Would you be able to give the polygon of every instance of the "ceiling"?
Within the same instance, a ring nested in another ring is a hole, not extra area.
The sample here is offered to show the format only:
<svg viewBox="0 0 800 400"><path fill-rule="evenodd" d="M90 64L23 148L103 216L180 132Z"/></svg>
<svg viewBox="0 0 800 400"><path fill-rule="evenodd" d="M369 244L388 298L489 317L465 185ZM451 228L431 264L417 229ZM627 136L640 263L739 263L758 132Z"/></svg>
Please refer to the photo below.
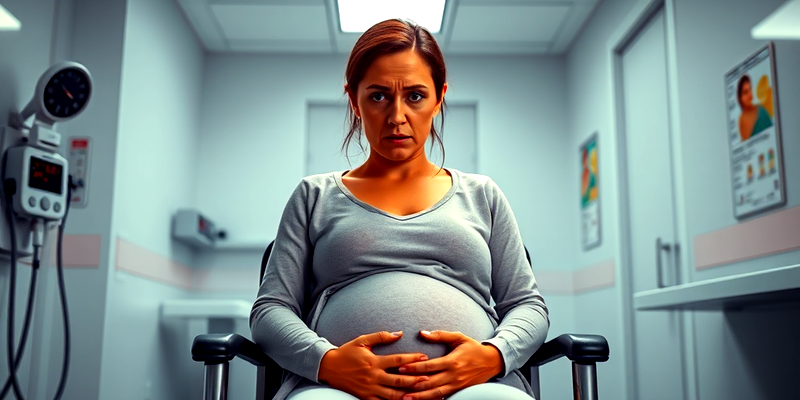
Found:
<svg viewBox="0 0 800 400"><path fill-rule="evenodd" d="M175 0L206 50L210 52L230 52L336 54L349 53L360 34L343 32L339 29L336 0ZM565 52L600 0L447 0L441 32L434 35L446 54L559 54Z"/></svg>

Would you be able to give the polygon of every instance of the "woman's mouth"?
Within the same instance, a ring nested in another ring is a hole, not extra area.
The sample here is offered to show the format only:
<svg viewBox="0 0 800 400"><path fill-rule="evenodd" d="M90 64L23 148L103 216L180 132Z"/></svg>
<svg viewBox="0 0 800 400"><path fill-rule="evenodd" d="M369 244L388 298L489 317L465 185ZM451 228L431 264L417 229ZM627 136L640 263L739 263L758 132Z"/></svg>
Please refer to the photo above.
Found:
<svg viewBox="0 0 800 400"><path fill-rule="evenodd" d="M411 139L411 137L409 136L390 136L385 138L387 140L391 143L394 144L400 144L405 142Z"/></svg>

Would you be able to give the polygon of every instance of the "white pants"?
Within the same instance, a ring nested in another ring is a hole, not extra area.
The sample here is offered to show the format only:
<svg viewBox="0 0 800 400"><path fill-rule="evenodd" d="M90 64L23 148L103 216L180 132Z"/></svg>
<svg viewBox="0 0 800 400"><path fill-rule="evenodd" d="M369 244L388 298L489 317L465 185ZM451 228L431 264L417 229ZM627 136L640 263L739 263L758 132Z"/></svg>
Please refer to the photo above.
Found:
<svg viewBox="0 0 800 400"><path fill-rule="evenodd" d="M498 383L482 383L484 384L475 385L461 390L452 395L447 397L448 400L484 400L488 399L497 400L532 400L533 398L523 391L507 385ZM355 397L345 392L330 387L326 385L316 384L303 385L301 384L288 395L287 400L359 400Z"/></svg>

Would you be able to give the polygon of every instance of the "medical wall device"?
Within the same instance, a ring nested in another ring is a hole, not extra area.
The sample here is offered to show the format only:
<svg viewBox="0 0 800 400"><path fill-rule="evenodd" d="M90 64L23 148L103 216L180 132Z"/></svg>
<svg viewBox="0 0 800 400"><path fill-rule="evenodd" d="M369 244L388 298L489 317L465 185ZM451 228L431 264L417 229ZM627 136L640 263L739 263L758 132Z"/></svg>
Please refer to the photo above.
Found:
<svg viewBox="0 0 800 400"><path fill-rule="evenodd" d="M224 239L226 236L226 231L218 229L212 221L193 209L180 209L175 214L173 218L173 237L178 240L195 248L213 247L219 239Z"/></svg>
<svg viewBox="0 0 800 400"><path fill-rule="evenodd" d="M69 317L64 284L62 250L64 225L70 208L72 190L78 188L71 173L69 161L59 153L61 146L61 134L55 130L55 123L68 121L82 113L88 104L92 94L92 78L85 66L77 62L67 61L55 64L46 70L38 80L33 97L21 112L10 111L8 125L3 127L0 137L2 180L0 200L5 216L0 223L0 257L10 261L7 337L8 375L0 391L0 400L12 389L16 399L24 400L24 395L16 374L20 364L29 332L42 249L46 231L57 228L57 269L64 330L64 357L61 374L54 398L59 400L63 394L69 369L70 339ZM32 256L32 268L30 288L19 345L15 347L16 325L15 321L16 271L19 258ZM84 152L70 152L71 159L79 160L81 178L86 179L88 166L88 138L83 146L79 146ZM85 200L85 182L81 182L81 194ZM31 125L26 124L31 117L35 117Z"/></svg>

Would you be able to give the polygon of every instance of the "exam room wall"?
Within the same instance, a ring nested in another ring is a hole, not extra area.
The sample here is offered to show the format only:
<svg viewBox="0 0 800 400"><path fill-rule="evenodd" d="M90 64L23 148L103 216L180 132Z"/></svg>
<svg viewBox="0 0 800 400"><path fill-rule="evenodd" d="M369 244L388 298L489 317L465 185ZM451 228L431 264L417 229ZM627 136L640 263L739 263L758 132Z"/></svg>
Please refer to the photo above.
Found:
<svg viewBox="0 0 800 400"><path fill-rule="evenodd" d="M670 0L676 13L666 15L675 20L677 54L669 54L677 59L678 114L682 156L677 171L682 174L684 193L678 200L686 207L685 221L690 268L694 269L692 243L697 235L736 224L732 210L723 77L726 72L766 42L750 39L750 28L779 6L783 1L738 1L726 3L704 1ZM789 310L776 309L741 313L693 312L696 355L686 354L697 376L690 374L686 377L697 386L697 399L774 398L787 385L779 381L797 373L797 367L778 359L754 338L778 334L782 337L791 337L797 333L796 318ZM570 119L573 152L593 131L599 131L601 214L603 224L603 245L587 253L576 247L578 265L592 264L600 260L614 257L619 246L618 185L611 103L613 99L610 81L608 42L636 4L636 0L605 0L596 11L588 25L573 45L568 56L569 114L582 116ZM591 326L603 326L620 333L608 335L613 357L607 365L615 371L599 368L601 396L609 380L618 386L616 398L625 398L624 339L622 335L622 314L602 310L620 310L621 300L618 284L612 294L601 291L583 294L576 298L576 318L578 331L586 331ZM796 113L785 112L798 107L797 94L788 89L798 87L797 66L797 43L777 41L778 77L781 104L785 162L789 199L787 208L798 204L797 186L798 126ZM731 265L718 267L694 274L694 280L796 264L796 251ZM788 343L787 352L797 354L796 344ZM578 176L577 163L573 168L573 176Z"/></svg>
<svg viewBox="0 0 800 400"><path fill-rule="evenodd" d="M25 30L14 32L0 32L0 88L0 124L6 127L9 110L21 110L30 99L39 76L50 64L50 45L52 37L54 7L53 0L42 0L37 2L13 1L4 3L4 7L14 14L17 18L26 21ZM0 378L4 384L9 372L7 360L8 354L6 345L8 324L10 261L3 258L0 262ZM28 293L28 284L31 274L30 265L18 263L16 280L15 311L15 321L18 333L21 329ZM31 358L29 352L18 370L18 377L23 390L27 388L31 378ZM38 12L38 7L44 8L47 12ZM15 344L19 342L19 333L15 338ZM3 212L3 226L7 226Z"/></svg>
<svg viewBox="0 0 800 400"><path fill-rule="evenodd" d="M779 113L783 150L787 204L777 210L739 222L734 218L726 109L724 75L737 64L764 46L767 41L751 39L750 29L783 4L784 0L740 0L728 2L722 7L714 2L675 0L676 50L681 145L686 217L687 249L690 260L690 279L696 281L797 264L800 251L791 251L701 270L694 270L695 238L699 235L742 224L754 219L800 205L800 115L794 111L800 109L800 41L775 41L775 52ZM790 340L780 344L780 357L773 351L777 342L763 339L772 337L787 338L800 336L800 324L796 306L723 312L693 312L696 356L695 361L698 398L702 400L719 400L733 398L784 398L793 396L797 389L791 384L800 374L800 367L793 361L800 357L800 344Z"/></svg>
<svg viewBox="0 0 800 400"><path fill-rule="evenodd" d="M610 77L608 56L606 52L606 43L637 0L604 0L594 11L589 22L573 43L567 55L568 110L570 116L568 129L569 143L567 167L574 190L569 200L570 208L577 216L580 210L579 187L579 147L593 132L598 132L598 183L600 202L601 242L599 246L589 250L582 249L580 234L580 224L576 221L573 227L575 247L571 250L576 260L576 268L586 267L608 260L614 260L614 286L578 294L575 298L576 331L600 334L607 339L610 349L610 360L598 366L599 394L601 398L629 399L626 386L628 379L625 368L625 343L623 335L623 322L621 289L619 281L620 265L616 257L618 242L617 198L616 157L612 135L612 107L609 81Z"/></svg>
<svg viewBox="0 0 800 400"><path fill-rule="evenodd" d="M171 219L176 209L195 206L195 191L199 178L196 169L204 52L174 1L152 0L126 1L119 109L119 119L113 217L111 236L117 245L134 246L170 262L159 268L180 269L192 266L193 254L190 248L171 239ZM149 275L150 267L141 263L154 262L153 258L125 257L118 247L109 282L99 399L128 400L202 398L202 365L191 361L188 326L184 320L161 321L159 308L164 300L190 297L189 287L165 283Z"/></svg>
<svg viewBox="0 0 800 400"><path fill-rule="evenodd" d="M110 227L119 86L122 34L121 25L108 22L121 20L125 10L120 1L66 0L9 0L2 3L22 22L22 30L15 32L0 32L0 78L2 86L0 123L5 124L8 110L22 108L29 100L39 76L54 62L71 59L81 62L91 71L95 85L92 102L78 118L56 125L64 140L71 135L89 136L94 140L93 165L89 180L94 198L87 209L71 209L65 231L66 235L97 235L101 237L99 265L64 269L72 330L70 371L64 398L98 399L100 371L100 360L110 248L107 234ZM27 399L40 400L52 398L61 372L63 336L54 267L44 258L39 280L34 320L24 361L19 372L26 383L23 389ZM17 294L17 326L21 327L21 308L26 300L28 266L23 265L16 286L26 288ZM50 237L45 251L55 251L54 237ZM0 294L4 300L8 294L4 287ZM3 361L7 355L2 351Z"/></svg>

